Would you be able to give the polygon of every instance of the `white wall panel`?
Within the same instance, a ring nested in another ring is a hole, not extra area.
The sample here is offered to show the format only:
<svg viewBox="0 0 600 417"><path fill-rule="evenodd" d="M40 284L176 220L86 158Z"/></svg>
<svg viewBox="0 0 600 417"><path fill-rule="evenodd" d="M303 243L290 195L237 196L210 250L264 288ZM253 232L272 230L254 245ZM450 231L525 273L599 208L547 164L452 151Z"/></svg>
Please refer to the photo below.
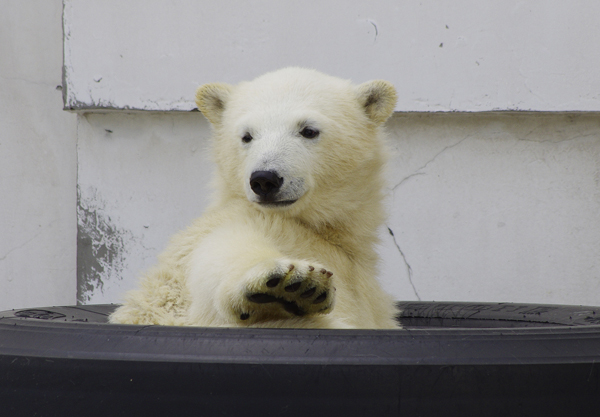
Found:
<svg viewBox="0 0 600 417"><path fill-rule="evenodd" d="M0 16L0 310L49 305L74 304L76 292L76 151L76 132L77 116L62 111L61 88L61 52L62 34L60 26L62 6L60 0L33 0L25 1L2 1Z"/></svg>
<svg viewBox="0 0 600 417"><path fill-rule="evenodd" d="M207 121L199 114L129 114L121 112L106 114L87 114L80 116L78 132L78 240L77 253L78 283L77 296L80 303L106 302L119 300L125 290L135 287L139 276L156 261L156 255L165 248L172 234L188 225L193 219L201 214L209 199L210 190L208 184L212 176L212 164L207 159L207 139L211 132Z"/></svg>
<svg viewBox="0 0 600 417"><path fill-rule="evenodd" d="M387 125L391 150L388 197L389 218L381 232L381 279L385 288L399 300L495 301L600 305L600 216L600 122L597 115L477 114L395 114ZM125 290L135 287L138 276L154 263L171 236L201 214L208 202L208 180L213 169L202 150L210 135L209 125L200 113L140 114L108 113L82 116L79 131L79 302L119 302Z"/></svg>
<svg viewBox="0 0 600 417"><path fill-rule="evenodd" d="M384 275L388 288L399 298L415 297L422 300L499 301L600 305L600 154L600 121L597 115L471 114L438 114L434 115L396 115L388 125L395 154L391 162L388 227L394 232L394 239L384 231Z"/></svg>
<svg viewBox="0 0 600 417"><path fill-rule="evenodd" d="M77 110L110 109L189 110L194 108L193 95L198 84L215 81L236 83L280 67L293 65L310 67L359 82L375 78L388 79L396 85L400 96L396 110L417 112L515 110L552 111L600 111L600 29L600 2L593 0L508 0L504 1L440 0L406 1L389 0L350 2L341 0L273 1L224 0L217 2L190 0L64 0L64 40L65 108Z"/></svg>

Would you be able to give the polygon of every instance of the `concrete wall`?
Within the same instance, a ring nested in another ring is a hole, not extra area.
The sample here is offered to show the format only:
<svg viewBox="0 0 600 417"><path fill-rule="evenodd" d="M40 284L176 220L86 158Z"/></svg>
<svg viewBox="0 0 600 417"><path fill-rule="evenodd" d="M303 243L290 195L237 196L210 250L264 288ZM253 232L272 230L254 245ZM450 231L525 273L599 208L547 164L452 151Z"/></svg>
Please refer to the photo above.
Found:
<svg viewBox="0 0 600 417"><path fill-rule="evenodd" d="M390 123L392 142L398 153L392 162L389 224L404 255L399 259L388 239L384 249L385 277L396 296L402 299L481 301L507 301L598 305L600 301L600 172L600 118L598 114L510 114L467 114L397 115Z"/></svg>
<svg viewBox="0 0 600 417"><path fill-rule="evenodd" d="M78 243L78 300L83 303L118 301L124 290L134 287L140 271L155 263L155 257L166 244L171 235L190 223L192 219L200 215L209 198L207 186L212 168L204 150L210 132L208 123L199 112L189 113L116 113L102 114L88 113L80 116L78 132L78 156L79 162L77 211L79 220Z"/></svg>
<svg viewBox="0 0 600 417"><path fill-rule="evenodd" d="M381 276L384 286L399 300L503 301L600 305L600 265L597 260L600 249L600 119L597 114L478 113L419 114L395 114L387 125L392 153L389 170L389 220L381 232ZM195 113L84 114L79 122L79 300L84 303L118 301L123 291L134 287L140 271L151 265L172 234L203 212L209 193L207 182L212 166L202 150L210 135L210 127L201 114Z"/></svg>
<svg viewBox="0 0 600 417"><path fill-rule="evenodd" d="M189 110L194 108L193 91L197 85L211 81L236 82L253 78L267 71L290 65L314 67L322 71L358 81L381 78L394 82L399 92L398 112L521 110L548 111L600 111L600 78L596 74L600 65L598 20L600 4L597 0L518 0L486 1L468 0L378 1L305 0L300 3L288 0L222 0L216 3L187 0L105 0L98 2L83 0L65 0L65 34L66 106L75 109L120 108L153 110Z"/></svg>
<svg viewBox="0 0 600 417"><path fill-rule="evenodd" d="M400 111L387 124L392 152L389 176L389 221L381 231L382 283L397 299L542 302L600 305L600 216L600 83L595 70L600 64L596 50L600 35L594 17L599 6L591 0L566 3L557 1L503 2L501 6L463 0L451 3L434 1L351 5L340 9L336 2L315 2L310 10L323 10L321 14L291 9L292 2L252 2L253 9L239 9L244 2L227 1L212 9L202 2L142 0L94 2L65 0L65 89L60 92L62 58L61 1L55 0L4 3L0 23L0 245L0 309L26 306L75 303L117 302L124 291L134 287L140 271L150 266L171 235L201 213L209 198L206 185L212 166L204 150L211 128L199 112L188 112L196 85L211 80L235 82L284 65L306 65L360 82L370 78L390 78L401 92ZM78 112L62 112L61 94L65 93L65 106ZM488 112L532 109L546 112ZM132 109L158 110L133 113Z"/></svg>
<svg viewBox="0 0 600 417"><path fill-rule="evenodd" d="M35 0L21 1L3 1L0 20L0 309L51 304L71 304L75 302L76 290L76 115L62 111L62 54L61 1Z"/></svg>

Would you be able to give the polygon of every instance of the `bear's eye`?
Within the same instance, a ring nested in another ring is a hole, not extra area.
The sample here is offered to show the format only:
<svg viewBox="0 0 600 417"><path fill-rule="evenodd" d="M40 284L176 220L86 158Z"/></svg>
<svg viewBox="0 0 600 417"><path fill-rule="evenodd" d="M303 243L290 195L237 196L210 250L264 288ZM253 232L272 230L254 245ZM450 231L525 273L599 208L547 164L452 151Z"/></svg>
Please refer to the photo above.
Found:
<svg viewBox="0 0 600 417"><path fill-rule="evenodd" d="M245 143L249 143L253 139L251 135L248 133L247 133L242 137L242 141Z"/></svg>
<svg viewBox="0 0 600 417"><path fill-rule="evenodd" d="M305 127L299 132L301 133L299 134L308 139L312 139L318 136L320 132L316 129L311 127Z"/></svg>

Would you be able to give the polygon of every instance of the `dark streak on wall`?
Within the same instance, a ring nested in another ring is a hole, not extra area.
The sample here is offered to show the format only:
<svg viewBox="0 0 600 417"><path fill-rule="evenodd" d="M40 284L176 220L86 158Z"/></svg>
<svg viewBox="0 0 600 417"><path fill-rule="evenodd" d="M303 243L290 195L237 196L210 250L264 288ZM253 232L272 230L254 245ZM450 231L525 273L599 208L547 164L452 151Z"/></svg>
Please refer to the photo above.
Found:
<svg viewBox="0 0 600 417"><path fill-rule="evenodd" d="M78 204L77 208L78 220L77 253L77 304L84 304L89 302L94 292L103 290L105 278L115 272L120 276L123 270L125 259L124 238L128 235L127 231L121 230L113 224L111 218L104 213L102 201L97 198L84 202L78 189ZM92 193L97 196L96 192Z"/></svg>

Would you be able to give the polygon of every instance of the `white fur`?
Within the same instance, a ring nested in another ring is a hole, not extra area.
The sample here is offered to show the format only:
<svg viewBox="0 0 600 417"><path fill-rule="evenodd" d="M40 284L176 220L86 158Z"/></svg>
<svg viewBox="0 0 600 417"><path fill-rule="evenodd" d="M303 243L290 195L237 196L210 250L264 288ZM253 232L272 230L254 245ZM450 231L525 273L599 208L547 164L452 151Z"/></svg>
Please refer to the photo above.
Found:
<svg viewBox="0 0 600 417"><path fill-rule="evenodd" d="M215 326L354 328L396 328L394 303L382 290L376 279L377 256L374 247L377 241L377 229L383 222L382 197L384 150L380 127L393 111L396 99L394 87L384 81L373 81L357 85L307 69L287 68L238 85L208 84L197 89L197 105L214 126L213 154L217 165L216 182L217 194L213 205L191 227L175 236L167 250L159 257L159 263L142 278L140 289L128 293L124 303L109 319L114 323L128 323ZM275 172L282 182L276 194L268 199L255 193L250 184L250 176L257 171ZM307 138L300 134L307 127L320 132L315 138ZM246 143L241 139L248 133L252 139Z"/></svg>

